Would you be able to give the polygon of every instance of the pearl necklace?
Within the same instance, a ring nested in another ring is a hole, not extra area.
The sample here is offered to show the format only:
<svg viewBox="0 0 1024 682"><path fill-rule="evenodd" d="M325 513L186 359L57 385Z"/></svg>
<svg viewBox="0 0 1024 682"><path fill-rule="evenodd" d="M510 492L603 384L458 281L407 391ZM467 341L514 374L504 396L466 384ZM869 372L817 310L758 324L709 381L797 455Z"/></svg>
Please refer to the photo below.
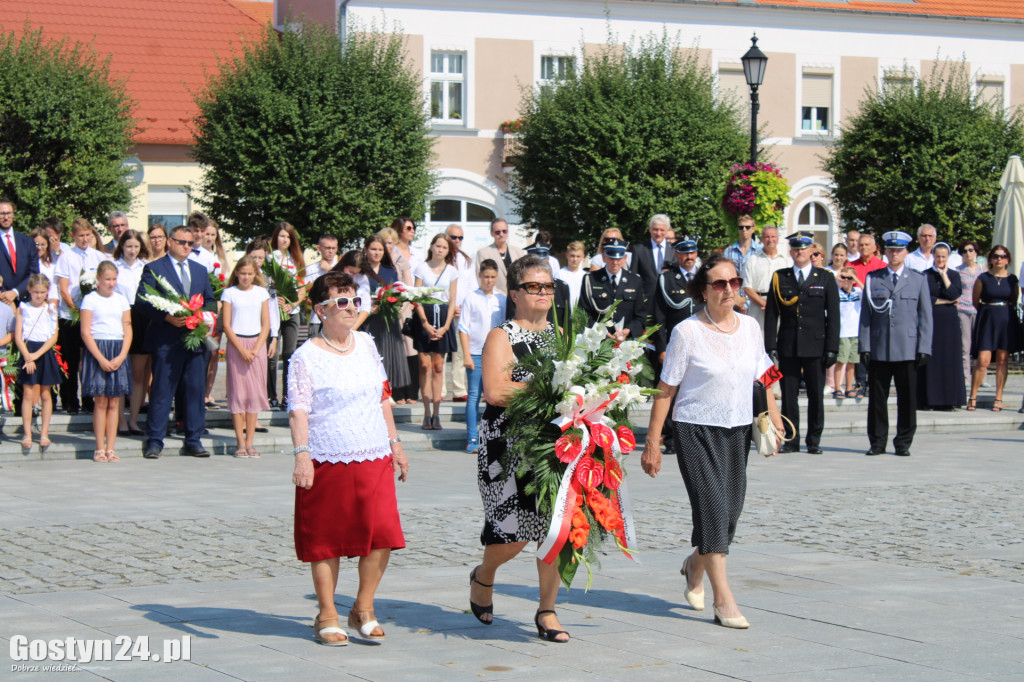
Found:
<svg viewBox="0 0 1024 682"><path fill-rule="evenodd" d="M346 353L351 350L354 342L354 336L350 331L348 343L345 348L340 348L329 341L321 329L320 335L321 339L332 349L342 354Z"/></svg>
<svg viewBox="0 0 1024 682"><path fill-rule="evenodd" d="M711 317L706 308L704 311L705 315L710 323L717 329L721 332L725 334L730 334L735 330L738 325L738 317L734 311L733 316L733 324L730 329L726 330L721 328Z"/></svg>

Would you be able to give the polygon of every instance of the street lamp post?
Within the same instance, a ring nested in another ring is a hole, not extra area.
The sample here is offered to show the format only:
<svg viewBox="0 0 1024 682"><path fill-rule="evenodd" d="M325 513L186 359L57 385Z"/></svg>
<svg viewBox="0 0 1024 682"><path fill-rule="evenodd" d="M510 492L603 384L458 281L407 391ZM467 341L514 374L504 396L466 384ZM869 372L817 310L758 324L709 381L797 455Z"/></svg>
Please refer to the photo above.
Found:
<svg viewBox="0 0 1024 682"><path fill-rule="evenodd" d="M750 163L756 164L758 155L757 142L757 117L759 106L758 88L763 82L768 58L757 46L757 38L755 33L751 39L752 45L741 59L746 82L750 88L751 98Z"/></svg>

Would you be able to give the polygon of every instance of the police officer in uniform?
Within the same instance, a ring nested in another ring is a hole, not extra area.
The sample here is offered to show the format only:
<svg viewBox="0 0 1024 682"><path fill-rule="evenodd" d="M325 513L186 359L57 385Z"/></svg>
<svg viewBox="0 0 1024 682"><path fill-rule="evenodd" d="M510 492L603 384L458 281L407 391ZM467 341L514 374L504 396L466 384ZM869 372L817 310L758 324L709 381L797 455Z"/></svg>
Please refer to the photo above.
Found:
<svg viewBox="0 0 1024 682"><path fill-rule="evenodd" d="M798 452L800 423L798 393L802 373L808 398L806 446L809 454L821 454L820 440L824 424L823 392L825 383L825 370L836 362L839 346L839 294L835 277L829 271L811 266L809 247L812 243L812 236L798 232L789 239L793 267L776 271L772 277L765 315L765 347L781 371L782 413L797 427L792 439L781 448L781 452Z"/></svg>
<svg viewBox="0 0 1024 682"><path fill-rule="evenodd" d="M605 268L587 273L582 280L581 292L578 304L586 313L592 325L618 301L609 329L609 336L622 341L629 337L636 338L643 334L648 316L648 302L644 295L642 281L638 275L625 269L627 242L614 237L605 239L602 245Z"/></svg>
<svg viewBox="0 0 1024 682"><path fill-rule="evenodd" d="M663 271L659 276L653 292L651 303L653 308L654 323L661 327L650 337L655 349L652 359L652 366L655 371L655 386L660 378L660 372L671 333L675 326L696 312L701 305L692 299L687 291L688 282L697 274L697 241L691 237L685 237L674 244L675 266ZM673 439L671 437L664 440L665 453L674 453ZM670 429L668 433L675 432Z"/></svg>
<svg viewBox="0 0 1024 682"><path fill-rule="evenodd" d="M862 363L868 367L869 402L868 407L868 435L871 446L865 454L871 456L883 454L888 434L888 418L887 405L890 383L895 382L897 397L897 431L893 442L896 456L908 456L916 428L916 368L926 365L931 354L933 325L931 300L926 277L904 264L911 235L901 231L890 231L883 235L888 266L868 273L865 282L859 329L859 350Z"/></svg>

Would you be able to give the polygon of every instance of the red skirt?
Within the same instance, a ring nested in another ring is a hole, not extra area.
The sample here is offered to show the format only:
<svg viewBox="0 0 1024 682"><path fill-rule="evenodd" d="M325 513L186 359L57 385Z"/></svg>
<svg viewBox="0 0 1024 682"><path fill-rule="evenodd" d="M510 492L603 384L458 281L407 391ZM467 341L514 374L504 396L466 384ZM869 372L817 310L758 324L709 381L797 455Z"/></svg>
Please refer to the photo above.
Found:
<svg viewBox="0 0 1024 682"><path fill-rule="evenodd" d="M374 549L402 549L405 545L398 509L392 458L388 456L379 460L335 464L314 462L314 482L309 490L296 487L294 533L297 557L300 561L309 562L335 558L367 556Z"/></svg>

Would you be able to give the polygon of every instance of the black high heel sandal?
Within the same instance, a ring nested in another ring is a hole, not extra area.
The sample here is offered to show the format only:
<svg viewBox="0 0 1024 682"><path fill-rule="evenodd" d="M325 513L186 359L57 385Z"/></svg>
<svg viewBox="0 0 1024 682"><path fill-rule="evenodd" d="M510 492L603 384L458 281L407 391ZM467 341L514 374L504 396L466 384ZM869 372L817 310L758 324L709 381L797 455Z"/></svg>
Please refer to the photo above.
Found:
<svg viewBox="0 0 1024 682"><path fill-rule="evenodd" d="M535 617L535 624L538 630L538 636L550 642L561 643L567 643L570 639L562 640L556 639L559 635L564 634L568 637L569 633L563 630L547 629L540 624L539 619L542 614L553 614L557 615L554 610L537 610Z"/></svg>
<svg viewBox="0 0 1024 682"><path fill-rule="evenodd" d="M471 611L478 621L486 625L493 625L493 605L481 606L473 602L471 597L470 602ZM477 580L476 576L479 566L473 569L470 576L470 587L474 583L486 588L493 588L493 584L485 584ZM483 620L482 616L486 614L492 615L492 620L488 621Z"/></svg>

